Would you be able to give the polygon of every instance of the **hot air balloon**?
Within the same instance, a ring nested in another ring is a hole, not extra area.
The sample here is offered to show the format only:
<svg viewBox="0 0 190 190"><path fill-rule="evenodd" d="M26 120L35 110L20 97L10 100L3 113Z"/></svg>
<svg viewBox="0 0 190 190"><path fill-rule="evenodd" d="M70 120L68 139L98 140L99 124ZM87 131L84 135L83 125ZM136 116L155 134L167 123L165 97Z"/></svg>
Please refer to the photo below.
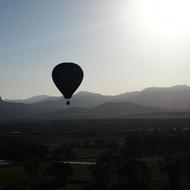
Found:
<svg viewBox="0 0 190 190"><path fill-rule="evenodd" d="M55 66L52 72L52 77L54 82L56 86L63 95L67 101L67 105L71 104L70 103L69 98L70 100L73 94L77 89L80 85L83 79L83 71L80 66L74 63L67 62L65 63L61 63Z"/></svg>

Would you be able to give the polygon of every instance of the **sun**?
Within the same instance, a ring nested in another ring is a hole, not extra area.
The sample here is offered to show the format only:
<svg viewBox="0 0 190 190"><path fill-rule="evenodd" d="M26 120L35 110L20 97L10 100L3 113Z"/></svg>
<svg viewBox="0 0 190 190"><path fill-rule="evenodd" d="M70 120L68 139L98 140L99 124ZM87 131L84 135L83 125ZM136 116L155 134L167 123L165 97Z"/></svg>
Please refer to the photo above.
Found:
<svg viewBox="0 0 190 190"><path fill-rule="evenodd" d="M138 4L136 3L137 7L136 8L136 14L137 14L139 18L141 23L145 26L147 30L151 31L154 34L161 35L162 37L171 38L179 38L185 35L189 34L190 28L190 1L188 0L140 0Z"/></svg>

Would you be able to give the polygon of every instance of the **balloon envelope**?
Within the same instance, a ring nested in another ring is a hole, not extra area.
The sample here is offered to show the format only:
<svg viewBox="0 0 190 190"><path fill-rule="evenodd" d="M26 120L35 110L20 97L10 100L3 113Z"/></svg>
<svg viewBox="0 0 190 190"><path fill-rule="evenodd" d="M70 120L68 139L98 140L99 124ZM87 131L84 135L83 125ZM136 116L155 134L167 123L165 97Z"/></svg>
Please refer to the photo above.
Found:
<svg viewBox="0 0 190 190"><path fill-rule="evenodd" d="M66 99L70 99L81 83L83 79L83 72L80 66L74 63L62 63L55 66L52 72L52 77L55 84L60 91Z"/></svg>

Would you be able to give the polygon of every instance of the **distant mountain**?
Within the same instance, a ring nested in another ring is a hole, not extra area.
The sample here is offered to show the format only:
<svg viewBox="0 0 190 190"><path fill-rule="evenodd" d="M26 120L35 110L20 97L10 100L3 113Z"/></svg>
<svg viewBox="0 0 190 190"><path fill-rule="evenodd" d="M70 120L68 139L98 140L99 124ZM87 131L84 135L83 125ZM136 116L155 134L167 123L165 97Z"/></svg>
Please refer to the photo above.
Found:
<svg viewBox="0 0 190 190"><path fill-rule="evenodd" d="M124 97L124 95L122 95L122 100L130 101L135 103L144 105L158 107L174 111L189 111L190 109L190 87L185 85L179 85L177 86L161 88L157 88L155 87L151 88L147 88L129 97L127 92Z"/></svg>
<svg viewBox="0 0 190 190"><path fill-rule="evenodd" d="M32 104L15 103L13 102L0 101L0 120L5 120L10 119L21 118L19 119L28 118L32 116L32 115L39 114L49 111L54 111L58 109L58 106L56 106L57 101L52 101L43 102ZM62 109L62 108L63 107L59 108ZM52 103L54 102L54 104Z"/></svg>
<svg viewBox="0 0 190 190"><path fill-rule="evenodd" d="M71 106L76 107L81 107L90 108L103 104L103 103L111 101L114 97L115 96L107 96L95 93L87 92L81 91L83 92L80 92L74 95L71 101ZM64 98L63 101L65 102Z"/></svg>
<svg viewBox="0 0 190 190"><path fill-rule="evenodd" d="M67 108L65 99L62 97L57 97L51 96L41 95L39 96L35 96L27 99L21 100L6 100L6 102L18 103L29 104L35 104L36 106L40 105L40 107L44 107L43 106L51 108L51 110L56 110L60 109ZM93 107L109 101L112 100L113 96L105 96L100 94L82 91L74 95L73 96L71 102L71 107Z"/></svg>
<svg viewBox="0 0 190 190"><path fill-rule="evenodd" d="M88 116L98 117L107 118L122 118L130 116L132 114L152 113L159 112L164 112L165 110L159 108L153 107L145 106L130 102L108 102L89 110L88 111Z"/></svg>
<svg viewBox="0 0 190 190"><path fill-rule="evenodd" d="M148 88L141 91L130 92L115 96L106 96L99 94L88 92L80 92L74 95L71 101L71 105L67 106L64 98L62 97L38 96L34 97L21 101L19 100L17 103L4 101L0 100L0 119L13 118L25 118L30 117L34 115L37 116L47 115L49 116L52 114L57 117L60 113L60 116L65 115L68 117L73 117L70 115L74 115L80 118L82 113L86 117L125 117L125 115L134 114L140 114L160 112L169 112L174 116L173 112L185 112L190 113L190 87L183 85L179 85L177 86L161 88L154 87ZM89 112L86 115L85 111Z"/></svg>
<svg viewBox="0 0 190 190"><path fill-rule="evenodd" d="M190 109L190 87L185 85L176 85L178 86L168 87L153 87L147 88L141 91L129 92L122 94L114 96L105 96L100 94L96 94L87 92L80 92L73 97L71 106L78 107L94 107L102 104L108 102L115 102L113 101L120 102L131 102L146 106L158 107L164 109L166 109L172 111L189 111Z"/></svg>
<svg viewBox="0 0 190 190"><path fill-rule="evenodd" d="M29 104L37 103L45 101L55 101L59 99L60 97L51 96L43 95L37 95L39 96L34 96L27 99L21 100L17 99L19 100L5 100L8 102L20 103Z"/></svg>
<svg viewBox="0 0 190 190"><path fill-rule="evenodd" d="M91 108L100 105L104 103L114 101L119 102L132 102L143 105L148 106L158 107L170 110L181 111L186 111L190 110L190 87L185 85L178 85L171 87L150 87L145 89L141 91L129 92L122 94L114 96L107 96L95 93L87 92L80 92L76 94L72 97L71 103L71 107L82 107ZM44 104L48 104L51 110L57 110L61 109L66 108L65 101L64 97L55 97L47 96L41 95L43 96L38 96L34 97L24 100L15 100L11 102L20 103L38 103L42 106L48 107Z"/></svg>
<svg viewBox="0 0 190 190"><path fill-rule="evenodd" d="M0 104L0 120L4 120L17 118L24 118L31 115L35 113L35 111L31 109L29 105L27 105L19 103L11 103L3 101L1 101Z"/></svg>
<svg viewBox="0 0 190 190"><path fill-rule="evenodd" d="M35 115L35 117L41 118L58 119L82 118L123 118L128 117L132 114L152 113L158 112L162 112L165 111L159 108L151 107L149 107L140 105L130 102L109 102L93 108L81 108L77 107L69 108L53 112L44 113L39 115Z"/></svg>

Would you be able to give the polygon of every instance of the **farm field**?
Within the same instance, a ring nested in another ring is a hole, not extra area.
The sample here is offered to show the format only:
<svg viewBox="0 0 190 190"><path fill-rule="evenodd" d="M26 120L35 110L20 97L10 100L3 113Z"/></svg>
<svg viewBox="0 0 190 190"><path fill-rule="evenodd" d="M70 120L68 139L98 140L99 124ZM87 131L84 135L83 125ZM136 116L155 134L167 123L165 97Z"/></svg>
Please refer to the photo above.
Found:
<svg viewBox="0 0 190 190"><path fill-rule="evenodd" d="M183 189L185 190L190 188L190 175L189 171L190 153L189 149L190 143L190 120L178 119L180 120L171 120L132 119L128 120L70 120L45 122L39 121L34 122L28 121L16 121L13 123L0 123L0 160L2 160L0 167L0 189L4 190L13 189L53 189L57 190L94 189L139 189L153 189L157 190L172 189Z"/></svg>

